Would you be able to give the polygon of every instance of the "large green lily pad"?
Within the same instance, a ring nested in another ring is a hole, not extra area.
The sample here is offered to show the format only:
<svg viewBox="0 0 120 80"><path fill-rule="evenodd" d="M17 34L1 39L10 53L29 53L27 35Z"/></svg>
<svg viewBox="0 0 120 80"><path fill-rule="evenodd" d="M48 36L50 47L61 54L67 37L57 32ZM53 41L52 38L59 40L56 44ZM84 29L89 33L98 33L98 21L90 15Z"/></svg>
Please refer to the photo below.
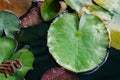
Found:
<svg viewBox="0 0 120 80"><path fill-rule="evenodd" d="M120 14L120 0L93 0L94 2L106 9L112 12L115 12Z"/></svg>
<svg viewBox="0 0 120 80"><path fill-rule="evenodd" d="M13 14L9 12L5 11L1 11L0 14L0 38L3 33L4 30L5 35L8 37L14 37L14 33L15 34L18 29L19 31L19 19Z"/></svg>
<svg viewBox="0 0 120 80"><path fill-rule="evenodd" d="M85 13L84 12L81 18L79 23L79 21L77 15L74 13L64 13L52 23L48 32L48 43L49 50L52 55L55 59L57 63L61 65L63 67L71 71L76 72L85 72L93 69L100 65L103 61L104 60L107 53L107 49L109 42L108 32L106 28L102 22L99 18L93 15L89 15Z"/></svg>
<svg viewBox="0 0 120 80"><path fill-rule="evenodd" d="M7 79L3 73L0 73L0 79L3 80L24 80L24 78L29 69L33 68L32 67L32 64L34 60L34 56L33 56L32 52L25 48L24 48L20 50L15 53L16 47L17 47L17 43L16 40L15 40L11 38L3 37L5 38L0 38L0 45L1 43L0 48L0 53L1 51L0 58L0 64L2 64L2 62L13 61L13 60L18 59L20 60L22 64L22 68L18 69L16 69L16 71L13 75L9 75Z"/></svg>

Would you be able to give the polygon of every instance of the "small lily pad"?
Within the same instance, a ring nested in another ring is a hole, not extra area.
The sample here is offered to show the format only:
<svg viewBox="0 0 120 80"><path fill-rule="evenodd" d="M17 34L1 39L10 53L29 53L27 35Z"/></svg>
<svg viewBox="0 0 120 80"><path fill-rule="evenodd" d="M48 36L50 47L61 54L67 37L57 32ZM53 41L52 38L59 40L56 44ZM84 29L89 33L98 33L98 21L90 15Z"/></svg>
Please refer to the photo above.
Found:
<svg viewBox="0 0 120 80"><path fill-rule="evenodd" d="M95 68L101 64L104 60L107 54L107 48L109 43L109 39L108 32L105 26L101 20L97 17L93 15L88 15L90 14L83 13L79 23L77 14L73 13L64 13L53 22L50 26L50 28L48 32L48 39L47 43L49 48L49 50L51 54L59 65L60 65L66 69L67 69L74 72L84 72L89 71Z"/></svg>
<svg viewBox="0 0 120 80"><path fill-rule="evenodd" d="M4 30L5 35L8 37L14 37L14 34L17 33L15 32L19 30L19 19L13 14L9 12L5 11L1 11L0 14L0 38L2 35Z"/></svg>
<svg viewBox="0 0 120 80"><path fill-rule="evenodd" d="M33 56L32 52L25 48L22 49L17 51L18 52L15 52L17 45L17 41L11 38L3 37L5 38L0 38L0 45L1 43L0 48L0 53L1 51L0 58L0 65L4 62L11 61L15 61L13 60L19 59L22 64L22 67L19 69L14 70L17 71L15 73L11 75L12 74L7 74L10 75L6 78L4 74L5 73L0 73L0 79L3 80L24 80L24 78L29 69L33 68L32 67L32 64L34 60L34 56ZM27 55L27 59L26 57Z"/></svg>
<svg viewBox="0 0 120 80"><path fill-rule="evenodd" d="M13 54L13 55L10 59L10 60L19 59L20 60L22 64L22 68L21 69L17 69L15 74L17 78L17 80L23 80L28 71L28 70L32 69L32 64L34 60L34 56L33 56L32 52L27 49L24 48L20 50ZM26 57L27 55L27 59Z"/></svg>

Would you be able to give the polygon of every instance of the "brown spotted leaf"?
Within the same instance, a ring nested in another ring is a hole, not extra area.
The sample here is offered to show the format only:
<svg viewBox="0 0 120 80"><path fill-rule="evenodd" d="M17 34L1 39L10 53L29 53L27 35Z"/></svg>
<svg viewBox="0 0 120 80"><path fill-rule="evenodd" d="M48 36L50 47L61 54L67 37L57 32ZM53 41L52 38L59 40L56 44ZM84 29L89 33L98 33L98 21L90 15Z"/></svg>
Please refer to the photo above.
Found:
<svg viewBox="0 0 120 80"><path fill-rule="evenodd" d="M39 24L42 20L40 16L40 9L37 7L33 7L35 8L32 8L30 12L25 16L21 22L21 28L24 28L32 26Z"/></svg>
<svg viewBox="0 0 120 80"><path fill-rule="evenodd" d="M31 0L0 0L0 11L4 11L4 10L12 12L19 17L26 13L29 8L31 5Z"/></svg>
<svg viewBox="0 0 120 80"><path fill-rule="evenodd" d="M44 73L41 79L42 80L79 80L73 73L68 71L63 68L54 68L52 69L51 69Z"/></svg>

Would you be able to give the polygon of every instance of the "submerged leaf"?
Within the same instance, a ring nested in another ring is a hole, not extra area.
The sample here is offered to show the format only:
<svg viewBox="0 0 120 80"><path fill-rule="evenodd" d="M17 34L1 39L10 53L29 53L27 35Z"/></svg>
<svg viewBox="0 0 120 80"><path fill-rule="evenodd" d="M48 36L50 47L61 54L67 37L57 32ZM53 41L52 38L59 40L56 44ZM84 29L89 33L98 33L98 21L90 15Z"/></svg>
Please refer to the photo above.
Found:
<svg viewBox="0 0 120 80"><path fill-rule="evenodd" d="M49 48L49 50L51 54L55 59L57 63L61 65L63 67L71 71L76 72L84 72L89 71L95 68L101 64L104 60L106 56L107 53L107 49L109 42L108 32L106 28L102 22L99 18L93 15L89 15L84 13L81 18L79 24L78 18L76 14L65 13L58 18L52 23L48 32L48 39L47 43Z"/></svg>
<svg viewBox="0 0 120 80"><path fill-rule="evenodd" d="M5 11L1 11L0 14L0 38L2 35L4 30L5 35L8 37L14 37L14 34L17 33L15 32L19 30L19 19L13 14L9 12Z"/></svg>
<svg viewBox="0 0 120 80"><path fill-rule="evenodd" d="M120 14L120 0L93 0L94 2L106 9L110 11L111 12L115 12Z"/></svg>
<svg viewBox="0 0 120 80"><path fill-rule="evenodd" d="M19 17L26 13L29 8L31 5L31 0L0 0L0 11L8 11L12 12L17 16Z"/></svg>
<svg viewBox="0 0 120 80"><path fill-rule="evenodd" d="M49 25L43 22L41 22L41 23L33 27L26 28L22 28L20 32L16 35L17 40L20 42L24 42L37 40L42 38L46 38L48 27L49 29Z"/></svg>

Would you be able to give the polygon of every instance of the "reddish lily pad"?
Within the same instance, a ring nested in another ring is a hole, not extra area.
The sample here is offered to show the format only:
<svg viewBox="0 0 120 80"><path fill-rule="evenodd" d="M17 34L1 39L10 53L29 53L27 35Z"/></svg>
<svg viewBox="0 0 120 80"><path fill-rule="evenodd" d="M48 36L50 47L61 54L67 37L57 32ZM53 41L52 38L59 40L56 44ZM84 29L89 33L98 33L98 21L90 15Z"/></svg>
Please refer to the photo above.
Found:
<svg viewBox="0 0 120 80"><path fill-rule="evenodd" d="M78 80L80 79L76 77L74 73L73 75L73 73L68 71L63 68L54 68L52 69L51 69L45 72L42 77L41 80Z"/></svg>
<svg viewBox="0 0 120 80"><path fill-rule="evenodd" d="M32 8L30 12L21 20L21 26L19 27L24 28L25 28L29 27L34 26L40 23L42 20L40 16L40 11L38 7L33 7L35 8Z"/></svg>

